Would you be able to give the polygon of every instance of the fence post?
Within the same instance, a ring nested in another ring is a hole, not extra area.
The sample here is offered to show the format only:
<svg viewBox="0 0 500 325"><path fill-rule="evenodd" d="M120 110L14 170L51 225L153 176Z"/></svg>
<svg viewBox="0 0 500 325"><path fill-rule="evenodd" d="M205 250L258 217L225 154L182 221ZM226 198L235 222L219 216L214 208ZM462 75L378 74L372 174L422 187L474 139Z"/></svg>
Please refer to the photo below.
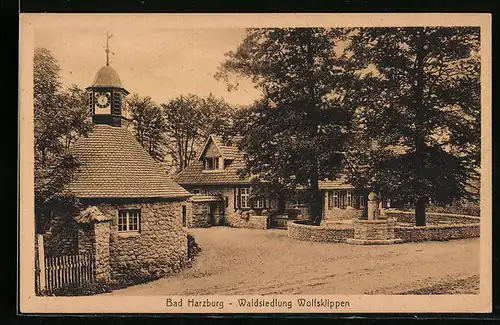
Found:
<svg viewBox="0 0 500 325"><path fill-rule="evenodd" d="M39 270L40 271L38 275L39 279L39 283L40 291L44 290L46 289L45 274L46 270L45 269L45 265L44 246L43 235L41 234L37 234L37 244L38 254L37 254Z"/></svg>

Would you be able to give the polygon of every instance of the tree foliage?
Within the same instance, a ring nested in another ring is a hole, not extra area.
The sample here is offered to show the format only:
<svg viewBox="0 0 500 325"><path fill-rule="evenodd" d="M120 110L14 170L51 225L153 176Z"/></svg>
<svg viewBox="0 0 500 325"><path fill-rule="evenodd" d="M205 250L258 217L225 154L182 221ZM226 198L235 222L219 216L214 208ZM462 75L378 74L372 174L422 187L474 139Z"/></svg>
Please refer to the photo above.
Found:
<svg viewBox="0 0 500 325"><path fill-rule="evenodd" d="M150 97L142 97L135 93L133 96L127 99L127 105L130 112L133 126L136 138L154 159L158 161L164 161L165 157L164 147L166 143L165 134L167 128L167 124L161 106L156 105Z"/></svg>
<svg viewBox="0 0 500 325"><path fill-rule="evenodd" d="M479 28L406 27L402 28L362 28L353 33L348 50L352 56L353 68L358 71L358 81L355 86L356 96L353 100L357 108L352 127L354 133L350 156L353 165L351 181L361 186L369 186L396 201L416 203L417 225L425 225L425 203L429 201L440 204L448 204L457 198L470 197L471 181L477 180L480 157L480 87Z"/></svg>
<svg viewBox="0 0 500 325"><path fill-rule="evenodd" d="M210 134L225 135L231 127L233 110L226 102L211 95L205 98L194 95L186 95L177 97L162 105L166 123L166 150L172 158L176 171L181 171L187 167L197 156L202 146Z"/></svg>
<svg viewBox="0 0 500 325"><path fill-rule="evenodd" d="M236 51L228 52L226 61L222 63L216 78L226 81L232 87L230 76L234 74L250 78L263 93L263 99L255 104L253 108L241 116L236 128L240 131L242 136L240 146L246 153L246 174L255 175L268 182L281 184L283 189L293 189L300 185L311 189L310 207L313 218L318 222L321 218L322 201L318 186L318 179L335 177L342 166L342 155L338 153L343 150L348 133L347 127L352 115L352 107L345 104L345 98L349 96L349 86L352 73L346 67L345 56L335 46L344 39L349 31L342 29L306 28L287 28L283 29L249 29L245 38Z"/></svg>
<svg viewBox="0 0 500 325"><path fill-rule="evenodd" d="M64 193L64 188L71 180L78 168L78 162L69 152L70 147L79 136L88 132L91 128L88 109L86 92L73 85L67 89L63 89L59 74L61 70L57 61L46 48L36 48L34 52L34 131L35 173L35 209L38 214L47 204L56 201L65 201L71 205L76 204L74 199L68 193Z"/></svg>

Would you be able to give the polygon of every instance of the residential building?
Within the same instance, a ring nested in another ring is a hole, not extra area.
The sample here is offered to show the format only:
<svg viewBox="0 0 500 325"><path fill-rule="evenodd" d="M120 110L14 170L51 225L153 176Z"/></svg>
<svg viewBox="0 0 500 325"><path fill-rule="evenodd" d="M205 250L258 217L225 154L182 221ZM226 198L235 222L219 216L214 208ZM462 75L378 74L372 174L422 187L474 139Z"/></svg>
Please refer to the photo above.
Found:
<svg viewBox="0 0 500 325"><path fill-rule="evenodd" d="M250 177L241 177L238 170L244 167L244 153L238 149L236 145L225 140L220 136L210 135L196 160L176 176L175 180L192 194L191 201L193 210L188 225L194 227L206 227L216 225L227 225L235 227L267 228L269 222L268 211L277 209L277 204L275 198L263 197L255 197L252 193L252 185Z"/></svg>

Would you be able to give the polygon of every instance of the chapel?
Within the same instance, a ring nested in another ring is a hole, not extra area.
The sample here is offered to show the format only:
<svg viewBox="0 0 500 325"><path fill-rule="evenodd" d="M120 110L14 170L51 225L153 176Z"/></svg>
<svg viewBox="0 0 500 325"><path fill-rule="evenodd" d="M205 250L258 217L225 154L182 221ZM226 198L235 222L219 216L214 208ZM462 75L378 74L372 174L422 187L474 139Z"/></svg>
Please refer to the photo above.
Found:
<svg viewBox="0 0 500 325"><path fill-rule="evenodd" d="M182 227L182 220L187 217L190 193L170 178L160 164L151 157L128 128L128 120L124 113L125 109L125 98L129 93L124 87L118 74L109 64L109 46L106 50L107 57L106 64L98 70L92 83L87 89L88 93L88 103L92 119L93 127L87 136L80 137L72 147L71 154L78 159L80 166L72 182L68 185L67 190L82 203L80 214L69 216L58 216L59 224L46 241L49 251L47 255L91 253L95 262L95 271L98 278L127 282L156 277L182 268L188 259L188 239L186 230Z"/></svg>

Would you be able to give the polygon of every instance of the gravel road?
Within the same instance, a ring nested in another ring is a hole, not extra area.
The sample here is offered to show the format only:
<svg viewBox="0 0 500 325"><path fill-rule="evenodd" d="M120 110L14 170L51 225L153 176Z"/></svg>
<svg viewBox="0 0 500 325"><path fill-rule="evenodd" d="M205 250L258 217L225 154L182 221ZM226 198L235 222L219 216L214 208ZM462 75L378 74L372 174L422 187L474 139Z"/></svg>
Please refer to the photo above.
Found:
<svg viewBox="0 0 500 325"><path fill-rule="evenodd" d="M213 227L206 229L194 229L190 230L202 250L191 267L186 269L175 275L152 282L114 291L110 295L206 295L217 294L230 295L257 294L261 295L278 294L422 294L478 293L479 255L479 238L442 242L430 242L375 246L364 246L341 244L304 242L288 238L285 230L272 229L266 230L239 229L224 227Z"/></svg>

